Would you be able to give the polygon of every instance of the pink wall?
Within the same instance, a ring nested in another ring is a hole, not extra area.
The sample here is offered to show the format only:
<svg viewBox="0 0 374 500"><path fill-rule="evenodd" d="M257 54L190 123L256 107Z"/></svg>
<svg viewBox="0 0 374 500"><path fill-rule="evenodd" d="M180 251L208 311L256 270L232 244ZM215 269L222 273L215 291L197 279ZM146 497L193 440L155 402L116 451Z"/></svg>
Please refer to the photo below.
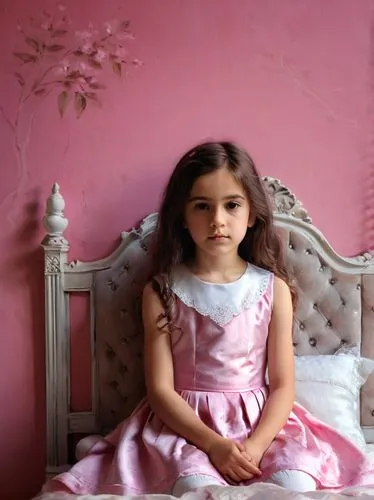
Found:
<svg viewBox="0 0 374 500"><path fill-rule="evenodd" d="M25 153L23 162L18 165L12 130L4 117L15 120L19 87L13 75L20 67L11 52L20 49L20 34L16 31L17 22L54 4L45 0L3 0L0 5L0 146L1 168L0 195L0 309L2 345L0 351L0 431L1 435L0 478L1 498L23 500L36 492L43 480L45 420L44 416L43 261L39 244L43 234L40 221L52 181L59 181L67 203L66 214L71 222L66 234L71 244L71 256L90 260L103 256L117 244L120 230L129 228L150 211L156 209L161 189L177 157L190 145L205 138L233 138L248 147L262 172L282 179L303 201L314 221L341 254L356 254L374 242L367 231L371 223L365 215L370 184L369 173L373 166L374 63L373 58L374 41L369 36L374 19L374 0L284 0L278 3L271 0L189 0L185 2L140 0L98 2L68 0L66 4L75 29L83 29L89 21L95 24L120 15L131 19L136 39L129 44L131 55L143 61L144 66L131 68L124 82L105 74L107 89L102 92L102 109L89 107L78 120L70 108L63 120L58 115L55 96L31 99L20 114L20 132ZM34 114L33 121L28 134L27 123Z"/></svg>

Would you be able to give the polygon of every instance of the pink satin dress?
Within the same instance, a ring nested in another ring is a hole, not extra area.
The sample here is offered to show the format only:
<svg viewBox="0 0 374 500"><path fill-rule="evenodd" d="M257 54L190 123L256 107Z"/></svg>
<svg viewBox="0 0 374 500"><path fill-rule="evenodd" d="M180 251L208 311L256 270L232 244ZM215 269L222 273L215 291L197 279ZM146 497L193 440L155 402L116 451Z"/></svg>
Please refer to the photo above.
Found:
<svg viewBox="0 0 374 500"><path fill-rule="evenodd" d="M194 410L203 422L222 436L243 442L258 423L269 392L265 383L267 337L272 308L273 290L273 274L249 264L247 270L239 280L228 284L212 284L201 281L182 266L176 273L172 289L175 295L175 327L171 336L175 389ZM162 422L144 399L128 419L123 422L107 437L95 445L91 452L68 472L58 475L48 486L50 490L59 490L63 486L78 494L90 493L135 494L168 492L179 477L195 474L206 474L227 486L226 482L214 467L205 453L175 433ZM261 463L262 482L276 471L291 469L305 471L315 478L320 489L336 489L356 485L374 486L374 466L367 463L365 456L358 448L331 428L315 418L296 402L287 422L265 453Z"/></svg>

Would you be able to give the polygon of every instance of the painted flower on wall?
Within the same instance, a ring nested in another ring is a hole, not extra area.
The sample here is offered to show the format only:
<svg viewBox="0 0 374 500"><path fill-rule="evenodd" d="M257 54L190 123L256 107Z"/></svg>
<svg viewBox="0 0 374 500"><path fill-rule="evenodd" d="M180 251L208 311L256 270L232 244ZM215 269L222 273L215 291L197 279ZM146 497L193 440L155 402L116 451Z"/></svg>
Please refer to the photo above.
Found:
<svg viewBox="0 0 374 500"><path fill-rule="evenodd" d="M67 14L66 7L60 4L53 13L44 11L39 15L30 19L25 25L18 24L17 28L21 38L19 49L13 53L20 67L14 72L19 91L14 116L10 117L7 112L5 103L0 103L0 114L12 133L17 164L17 176L15 188L0 201L0 210L7 210L7 219L13 222L12 212L15 207L14 201L24 190L27 184L29 169L27 163L27 149L31 139L31 134L34 121L43 99L55 97L57 102L56 108L62 118L69 107L73 108L77 117L81 116L90 105L100 105L105 86L103 80L108 81L107 73L113 74L117 78L127 74L130 67L142 65L139 60L131 58L129 54L129 47L134 37L130 30L130 21L117 19L104 22L99 28L90 23L77 32ZM13 205L11 210L8 206L9 202Z"/></svg>
<svg viewBox="0 0 374 500"><path fill-rule="evenodd" d="M43 11L39 19L32 18L26 27L18 26L19 31L23 38L24 50L14 52L14 56L22 62L22 68L14 74L20 86L22 95L21 101L24 102L34 96L42 96L48 94L53 90L58 90L57 101L59 113L63 116L69 104L74 103L77 116L81 115L90 103L100 104L100 94L105 87L100 80L101 73L108 67L118 76L122 76L127 70L128 65L141 65L140 61L136 59L130 59L128 53L128 43L135 38L130 31L130 22L126 20L114 20L105 22L100 28L96 28L90 23L85 30L72 32L71 23L67 16L65 6L59 5L55 14ZM35 71L31 74L24 72L25 66L32 66Z"/></svg>

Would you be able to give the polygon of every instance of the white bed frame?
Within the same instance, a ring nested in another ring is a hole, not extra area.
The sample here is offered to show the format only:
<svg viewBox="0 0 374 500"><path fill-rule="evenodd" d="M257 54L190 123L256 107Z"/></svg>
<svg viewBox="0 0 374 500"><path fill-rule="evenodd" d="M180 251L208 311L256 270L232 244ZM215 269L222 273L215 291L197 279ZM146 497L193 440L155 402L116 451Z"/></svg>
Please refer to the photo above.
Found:
<svg viewBox="0 0 374 500"><path fill-rule="evenodd" d="M43 221L47 233L42 243L45 255L46 386L47 422L47 454L46 477L50 477L68 467L68 436L75 433L85 434L106 432L129 413L144 394L142 358L142 335L139 312L139 299L149 268L148 245L157 221L157 213L147 216L138 229L122 233L122 243L109 257L93 262L68 261L69 245L63 234L69 222L64 215L64 201L59 191L59 186L55 183L47 202L46 214ZM360 343L362 355L374 359L374 258L369 252L354 258L343 258L334 251L319 230L314 227L306 211L293 194L276 179L265 177L264 182L274 205L274 217L286 249L287 262L294 274L299 293L299 301L295 316L294 340L295 354L331 354L343 344ZM91 384L91 411L78 412L70 410L70 323L69 296L76 292L88 292L90 299ZM361 393L361 423L367 442L374 442L374 375L365 385Z"/></svg>

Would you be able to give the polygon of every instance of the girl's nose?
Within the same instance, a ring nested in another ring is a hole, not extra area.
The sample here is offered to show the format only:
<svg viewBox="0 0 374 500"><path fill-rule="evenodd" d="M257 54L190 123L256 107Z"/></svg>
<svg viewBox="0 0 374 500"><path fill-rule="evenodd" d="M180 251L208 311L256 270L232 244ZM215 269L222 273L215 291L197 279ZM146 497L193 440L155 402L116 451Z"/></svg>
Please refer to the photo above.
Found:
<svg viewBox="0 0 374 500"><path fill-rule="evenodd" d="M224 215L221 209L219 208L217 208L212 211L212 216L211 221L210 223L211 227L217 228L218 227L222 227L224 224Z"/></svg>

